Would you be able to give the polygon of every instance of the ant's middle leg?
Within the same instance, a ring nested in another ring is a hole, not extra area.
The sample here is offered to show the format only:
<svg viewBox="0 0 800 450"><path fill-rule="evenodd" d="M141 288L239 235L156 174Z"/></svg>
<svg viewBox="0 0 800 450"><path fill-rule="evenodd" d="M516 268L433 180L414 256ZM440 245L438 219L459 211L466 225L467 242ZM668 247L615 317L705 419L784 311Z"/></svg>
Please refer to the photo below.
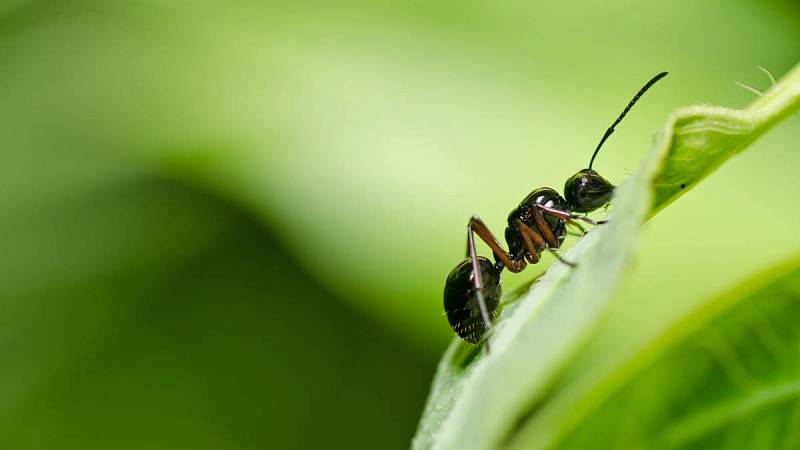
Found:
<svg viewBox="0 0 800 450"><path fill-rule="evenodd" d="M499 261L510 271L514 273L518 273L525 269L526 263L524 259L515 260L511 258L509 254L503 249L501 245L493 235L483 221L477 215L473 215L468 224L468 234L470 235L474 231L490 248ZM469 256L470 249L469 244L471 238L468 235L468 241L467 256Z"/></svg>
<svg viewBox="0 0 800 450"><path fill-rule="evenodd" d="M571 267L576 267L576 264L565 259L553 248L546 246L546 242L542 236L530 227L525 224L521 220L517 220L517 225L521 232L525 244L528 251L533 257L536 260L532 263L538 262L539 259L538 254L533 246L534 241L538 246L544 246L562 263ZM549 226L545 223L544 225L549 231Z"/></svg>
<svg viewBox="0 0 800 450"><path fill-rule="evenodd" d="M563 258L556 250L560 245L560 244L549 224L544 219L542 212L536 205L531 210L532 214L537 227L542 235L541 237L546 241L548 250L562 263L571 267L576 267L576 264ZM531 229L532 234L536 232Z"/></svg>
<svg viewBox="0 0 800 450"><path fill-rule="evenodd" d="M535 246L537 245L541 247L546 245L544 240L541 236L528 226L521 220L517 218L516 223L524 244L528 253L529 263L536 264L539 260L539 254L536 250Z"/></svg>
<svg viewBox="0 0 800 450"><path fill-rule="evenodd" d="M548 249L561 263L571 267L577 267L577 265L575 262L569 261L563 258L555 249L549 248Z"/></svg>
<svg viewBox="0 0 800 450"><path fill-rule="evenodd" d="M559 248L559 243L553 231L549 225L544 219L542 212L538 207L534 206L530 210L533 216L535 224L541 233L543 238L547 243L549 248Z"/></svg>
<svg viewBox="0 0 800 450"><path fill-rule="evenodd" d="M585 228L579 223L576 221L571 220L566 222L568 226L572 226L578 229L579 231L580 232L573 233L567 232L567 234L577 236L584 236L587 232Z"/></svg>

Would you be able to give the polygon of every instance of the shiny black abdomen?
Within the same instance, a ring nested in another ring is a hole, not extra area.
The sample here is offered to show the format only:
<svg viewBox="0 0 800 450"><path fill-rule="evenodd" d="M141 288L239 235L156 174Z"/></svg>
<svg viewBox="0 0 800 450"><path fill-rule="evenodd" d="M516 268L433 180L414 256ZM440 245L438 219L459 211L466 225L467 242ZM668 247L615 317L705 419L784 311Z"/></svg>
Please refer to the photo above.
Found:
<svg viewBox="0 0 800 450"><path fill-rule="evenodd" d="M535 222L531 209L532 205L537 204L565 211L569 211L568 203L555 189L545 188L536 189L523 199L519 206L508 215L508 225L505 232L505 236L512 259L522 259L527 253L516 222L519 219L534 230L542 234ZM566 233L566 221L548 214L543 214L544 220L550 227L558 241L559 248ZM537 246L536 251L543 251L545 246Z"/></svg>
<svg viewBox="0 0 800 450"><path fill-rule="evenodd" d="M482 317L477 297L477 292L473 284L473 268L471 259L467 258L455 267L448 276L444 291L444 309L451 327L461 338L476 345L488 329ZM495 318L495 312L498 306L502 292L500 284L500 271L487 258L478 257L483 285L483 296L487 310L491 319Z"/></svg>

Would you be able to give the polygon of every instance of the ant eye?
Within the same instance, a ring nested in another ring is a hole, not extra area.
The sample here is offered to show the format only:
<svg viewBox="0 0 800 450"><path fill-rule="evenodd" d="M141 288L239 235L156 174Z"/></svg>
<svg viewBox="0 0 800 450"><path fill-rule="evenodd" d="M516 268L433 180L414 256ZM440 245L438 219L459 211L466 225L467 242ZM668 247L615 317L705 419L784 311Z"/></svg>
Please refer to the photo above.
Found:
<svg viewBox="0 0 800 450"><path fill-rule="evenodd" d="M565 184L565 198L574 212L590 212L608 203L614 189L613 185L593 170L589 169L584 169L569 178Z"/></svg>

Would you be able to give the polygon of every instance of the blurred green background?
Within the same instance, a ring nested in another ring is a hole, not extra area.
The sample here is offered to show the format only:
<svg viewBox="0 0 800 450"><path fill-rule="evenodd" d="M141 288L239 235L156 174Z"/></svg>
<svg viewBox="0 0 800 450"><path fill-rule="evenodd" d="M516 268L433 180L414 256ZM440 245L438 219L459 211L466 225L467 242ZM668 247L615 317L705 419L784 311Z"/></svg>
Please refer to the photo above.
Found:
<svg viewBox="0 0 800 450"><path fill-rule="evenodd" d="M671 109L696 102L743 107L754 95L732 84L735 79L764 89L770 83L755 67L760 64L779 75L800 61L800 6L794 0L633 2L450 2L62 1L9 1L0 4L0 353L0 441L8 448L406 448L418 420L436 360L452 336L440 309L443 279L462 256L467 218L476 212L500 235L507 212L535 186L562 187L566 177L585 166L598 138L641 84L659 70L671 71L620 126L594 167L617 183L636 169ZM757 269L799 251L800 121L791 117L653 221L596 349L617 349L655 335L665 321ZM506 290L532 277L550 263L505 279Z"/></svg>

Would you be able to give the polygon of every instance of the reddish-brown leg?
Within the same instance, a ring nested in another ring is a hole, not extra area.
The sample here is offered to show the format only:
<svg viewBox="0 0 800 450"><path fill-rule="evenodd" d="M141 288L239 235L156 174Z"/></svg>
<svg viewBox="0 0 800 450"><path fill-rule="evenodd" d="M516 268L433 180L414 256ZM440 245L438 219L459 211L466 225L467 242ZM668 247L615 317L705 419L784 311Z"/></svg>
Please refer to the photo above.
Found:
<svg viewBox="0 0 800 450"><path fill-rule="evenodd" d="M576 264L564 259L556 250L560 245L560 244L553 231L544 219L542 212L536 206L530 209L535 222L542 234L543 239L548 243L547 248L558 260L564 264L572 267L576 267ZM568 215L571 213L546 207L545 207L544 208ZM561 218L561 216L557 215L555 216ZM564 219L568 221L571 219Z"/></svg>
<svg viewBox="0 0 800 450"><path fill-rule="evenodd" d="M535 265L540 260L539 255L535 248L534 242L541 246L544 245L544 241L541 236L519 219L516 222L528 254L529 262Z"/></svg>
<svg viewBox="0 0 800 450"><path fill-rule="evenodd" d="M487 337L492 330L491 319L483 295L483 282L477 253L475 245L474 234L477 234L491 249L501 263L511 271L516 273L522 271L526 266L526 262L524 259L514 260L510 258L508 254L493 235L483 221L477 216L473 216L470 220L467 227L467 252L468 256L471 260L474 275L473 280L473 286L476 291L481 315L487 330ZM486 343L487 352L490 352L489 342L487 338Z"/></svg>
<svg viewBox="0 0 800 450"><path fill-rule="evenodd" d="M542 236L540 235L534 230L518 219L517 223L522 233L523 239L524 241L528 235L532 242L525 241L526 247L531 254L534 255L537 263L539 259L539 256L533 247L533 242L540 246L545 246L546 243ZM554 248L546 247L559 261L568 266L575 267L575 263L568 261L561 257L559 253Z"/></svg>
<svg viewBox="0 0 800 450"><path fill-rule="evenodd" d="M592 225L596 225L603 224L607 222L606 220L599 221L595 221L585 216L549 207L542 205L536 205L536 207L545 213L568 221L572 221L579 220L587 223Z"/></svg>
<svg viewBox="0 0 800 450"><path fill-rule="evenodd" d="M525 269L526 265L525 259L515 260L511 259L508 254L483 222L478 216L473 216L468 223L468 230L474 231L490 248L504 266L510 271L514 273L518 273ZM469 254L469 246L468 248L468 256Z"/></svg>
<svg viewBox="0 0 800 450"><path fill-rule="evenodd" d="M530 209L535 223L540 232L550 248L558 248L559 243L554 233L550 227L544 219L542 212L536 206Z"/></svg>

